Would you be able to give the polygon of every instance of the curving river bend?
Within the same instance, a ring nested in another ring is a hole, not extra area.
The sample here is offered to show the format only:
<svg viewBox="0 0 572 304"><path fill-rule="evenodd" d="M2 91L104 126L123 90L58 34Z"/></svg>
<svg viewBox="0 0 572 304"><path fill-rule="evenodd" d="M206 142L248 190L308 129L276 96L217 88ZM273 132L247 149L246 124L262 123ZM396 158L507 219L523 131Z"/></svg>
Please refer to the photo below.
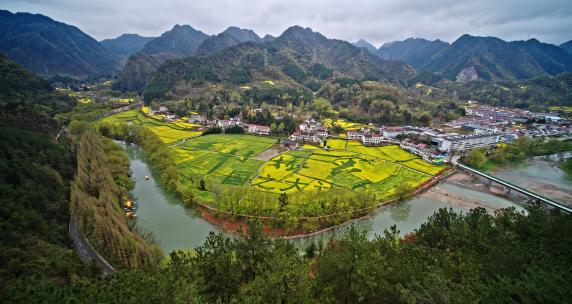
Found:
<svg viewBox="0 0 572 304"><path fill-rule="evenodd" d="M153 233L161 248L166 253L179 249L183 250L194 248L203 244L210 231L223 232L202 218L192 210L184 207L178 198L161 187L146 161L143 150L135 145L127 145L126 149L131 162L130 167L135 182L135 186L132 192L133 196L138 203L137 216L137 224L142 228ZM446 197L435 194L433 195L422 195L418 197L390 207L379 209L367 218L352 222L358 229L365 230L370 237L383 234L384 230L395 224L402 234L414 231L436 211L441 208L450 208L459 212L468 211L467 207L449 203ZM520 205L493 195L469 189L445 182L434 187L435 190L484 200L497 207L512 207L523 209ZM350 226L347 224L319 235L291 240L300 249L305 247L311 242L326 241L343 233ZM145 180L145 176L150 176L149 180Z"/></svg>

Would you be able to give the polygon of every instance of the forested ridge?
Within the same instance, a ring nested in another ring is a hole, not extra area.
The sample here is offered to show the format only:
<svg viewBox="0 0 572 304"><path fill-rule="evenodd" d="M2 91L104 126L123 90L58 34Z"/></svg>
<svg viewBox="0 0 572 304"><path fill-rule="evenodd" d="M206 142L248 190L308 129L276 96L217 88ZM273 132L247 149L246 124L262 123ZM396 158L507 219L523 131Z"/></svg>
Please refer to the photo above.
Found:
<svg viewBox="0 0 572 304"><path fill-rule="evenodd" d="M155 272L125 271L104 279L82 282L58 288L43 284L29 286L28 293L15 293L16 299L43 297L47 302L127 303L411 303L565 303L572 297L572 291L566 287L572 278L572 225L571 216L532 207L526 214L507 209L490 216L484 209L475 209L463 215L442 208L414 233L403 238L393 228L384 234L369 240L364 233L351 229L340 239L309 247L303 257L287 242L270 240L262 232L259 224L251 222L247 233L235 239L212 233L205 242L193 252L174 252Z"/></svg>

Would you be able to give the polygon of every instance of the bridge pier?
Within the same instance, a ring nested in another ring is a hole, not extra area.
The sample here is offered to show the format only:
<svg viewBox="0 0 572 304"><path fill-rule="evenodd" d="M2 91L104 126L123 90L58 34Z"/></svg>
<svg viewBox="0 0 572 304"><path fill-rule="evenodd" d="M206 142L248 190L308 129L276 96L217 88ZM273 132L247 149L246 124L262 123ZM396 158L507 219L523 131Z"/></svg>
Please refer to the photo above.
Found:
<svg viewBox="0 0 572 304"><path fill-rule="evenodd" d="M498 178L469 167L462 164L457 164L458 167L473 174L477 175L487 180L490 187L493 181L497 184L505 187L507 193L511 193L511 189L524 196L532 199L538 201L567 212L572 214L572 208L570 207L554 201L548 198L539 195L524 188L520 187Z"/></svg>

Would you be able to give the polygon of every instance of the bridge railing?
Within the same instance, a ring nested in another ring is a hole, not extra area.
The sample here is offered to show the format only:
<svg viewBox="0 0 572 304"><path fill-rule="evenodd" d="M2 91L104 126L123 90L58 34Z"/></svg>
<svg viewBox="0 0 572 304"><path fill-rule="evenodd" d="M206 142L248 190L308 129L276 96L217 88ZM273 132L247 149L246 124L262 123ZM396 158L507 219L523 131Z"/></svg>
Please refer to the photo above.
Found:
<svg viewBox="0 0 572 304"><path fill-rule="evenodd" d="M563 205L559 203L535 193L522 188L518 186L498 178L482 172L472 168L459 163L458 166L461 168L484 177L504 186L524 194L559 209L567 212L572 213L572 208Z"/></svg>

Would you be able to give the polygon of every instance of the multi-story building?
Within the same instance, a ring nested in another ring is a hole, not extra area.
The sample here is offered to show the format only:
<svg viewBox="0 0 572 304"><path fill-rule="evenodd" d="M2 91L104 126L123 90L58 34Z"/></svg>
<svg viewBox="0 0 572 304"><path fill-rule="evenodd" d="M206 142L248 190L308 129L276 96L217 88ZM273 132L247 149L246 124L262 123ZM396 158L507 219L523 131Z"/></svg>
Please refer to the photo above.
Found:
<svg viewBox="0 0 572 304"><path fill-rule="evenodd" d="M361 140L361 139L364 134L364 132L358 131L349 131L345 134L347 134L347 138L351 140Z"/></svg>
<svg viewBox="0 0 572 304"><path fill-rule="evenodd" d="M385 127L383 130L383 135L384 137L393 139L394 138L398 135L400 134L404 134L405 132L404 128L402 127Z"/></svg>
<svg viewBox="0 0 572 304"><path fill-rule="evenodd" d="M481 133L483 134L460 135L456 136L438 137L432 139L439 143L439 148L441 151L452 152L464 152L473 149L493 146L499 142L500 136L503 134L495 133Z"/></svg>
<svg viewBox="0 0 572 304"><path fill-rule="evenodd" d="M361 140L364 145L378 145L382 143L383 138L382 134L369 133L367 134L362 135Z"/></svg>

